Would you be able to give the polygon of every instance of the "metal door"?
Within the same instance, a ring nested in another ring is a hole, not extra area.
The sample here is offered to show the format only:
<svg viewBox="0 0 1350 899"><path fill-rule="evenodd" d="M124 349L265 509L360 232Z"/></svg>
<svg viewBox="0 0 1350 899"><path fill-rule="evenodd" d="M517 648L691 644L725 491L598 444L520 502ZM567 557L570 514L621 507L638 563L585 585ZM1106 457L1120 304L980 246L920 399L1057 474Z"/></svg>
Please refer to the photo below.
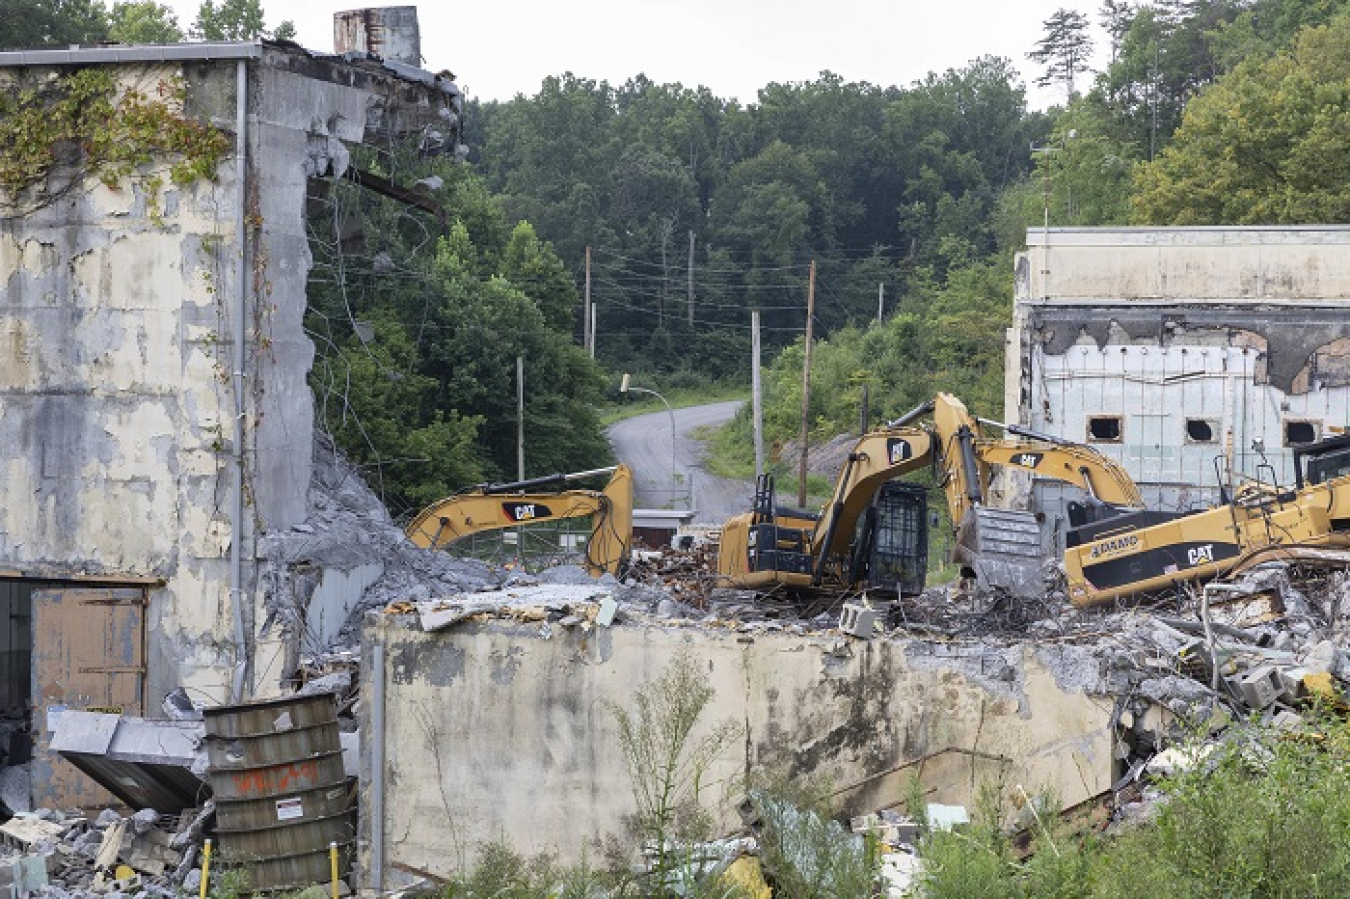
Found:
<svg viewBox="0 0 1350 899"><path fill-rule="evenodd" d="M145 678L144 626L145 592L138 588L47 587L33 592L33 703L35 747L33 765L33 797L34 805L51 808L94 808L119 803L111 795L50 750L51 735L64 710L71 709L142 715Z"/></svg>

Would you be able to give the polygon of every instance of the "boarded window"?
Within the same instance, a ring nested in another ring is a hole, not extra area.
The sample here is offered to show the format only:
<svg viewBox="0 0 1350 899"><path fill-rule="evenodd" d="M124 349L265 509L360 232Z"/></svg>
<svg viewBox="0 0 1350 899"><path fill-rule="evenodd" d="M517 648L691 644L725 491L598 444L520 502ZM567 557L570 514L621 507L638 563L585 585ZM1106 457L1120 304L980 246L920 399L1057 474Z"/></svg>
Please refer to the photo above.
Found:
<svg viewBox="0 0 1350 899"><path fill-rule="evenodd" d="M1122 441L1123 425L1122 416L1095 416L1088 419L1088 440L1095 442L1118 442Z"/></svg>
<svg viewBox="0 0 1350 899"><path fill-rule="evenodd" d="M1314 443L1318 440L1319 434L1318 423L1309 421L1286 421L1284 428L1285 446L1296 446Z"/></svg>
<svg viewBox="0 0 1350 899"><path fill-rule="evenodd" d="M1216 422L1203 419L1186 419L1186 440L1191 443L1216 443L1219 429Z"/></svg>

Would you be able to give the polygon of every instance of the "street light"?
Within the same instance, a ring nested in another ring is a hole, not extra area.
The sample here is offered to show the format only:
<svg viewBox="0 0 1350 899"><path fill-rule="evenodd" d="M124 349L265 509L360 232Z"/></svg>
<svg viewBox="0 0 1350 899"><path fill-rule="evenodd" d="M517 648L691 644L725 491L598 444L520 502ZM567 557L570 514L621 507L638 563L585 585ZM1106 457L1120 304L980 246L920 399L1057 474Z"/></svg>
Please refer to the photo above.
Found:
<svg viewBox="0 0 1350 899"><path fill-rule="evenodd" d="M626 373L622 377L620 388L621 393L635 392L653 395L665 405L670 418L671 440L671 481L673 493L677 486L676 441L676 426L672 408L662 395L653 390L630 386L630 374Z"/></svg>

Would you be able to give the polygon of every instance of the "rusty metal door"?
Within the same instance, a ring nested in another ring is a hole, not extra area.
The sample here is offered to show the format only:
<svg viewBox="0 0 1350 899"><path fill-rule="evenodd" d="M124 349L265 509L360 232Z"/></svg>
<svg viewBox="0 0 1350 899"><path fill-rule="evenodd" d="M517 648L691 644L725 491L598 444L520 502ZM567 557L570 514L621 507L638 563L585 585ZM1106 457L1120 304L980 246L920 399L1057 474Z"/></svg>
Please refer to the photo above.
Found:
<svg viewBox="0 0 1350 899"><path fill-rule="evenodd" d="M146 594L140 588L46 588L34 591L32 612L33 654L33 703L35 746L32 773L34 804L50 808L89 808L119 804L116 799L49 749L52 733L63 712L69 709L142 715L145 682L144 621Z"/></svg>

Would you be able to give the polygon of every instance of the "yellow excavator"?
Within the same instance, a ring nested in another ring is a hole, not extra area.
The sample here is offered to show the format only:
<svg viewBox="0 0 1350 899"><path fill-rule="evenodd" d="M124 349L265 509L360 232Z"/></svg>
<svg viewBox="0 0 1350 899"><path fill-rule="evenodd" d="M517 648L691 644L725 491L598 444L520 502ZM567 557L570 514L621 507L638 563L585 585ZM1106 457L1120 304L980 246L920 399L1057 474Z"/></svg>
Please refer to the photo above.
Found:
<svg viewBox="0 0 1350 899"><path fill-rule="evenodd" d="M1269 480L1256 479L1235 490L1223 489L1217 507L1195 513L1097 511L1076 514L1072 507L1064 562L1069 598L1075 606L1090 606L1232 575L1266 561L1287 560L1345 568L1350 561L1350 436L1339 436L1293 450L1296 483L1291 490L1276 485L1271 467Z"/></svg>
<svg viewBox="0 0 1350 899"><path fill-rule="evenodd" d="M420 512L404 531L415 545L425 548L442 548L471 534L531 525L541 522L591 516L591 531L585 547L585 567L594 577L607 572L620 577L629 563L632 536L633 480L631 470L622 464L612 467L499 484L482 484L437 502ZM539 493L546 488L608 474L611 478L602 490L571 489Z"/></svg>
<svg viewBox="0 0 1350 899"><path fill-rule="evenodd" d="M719 585L764 591L780 588L799 593L856 591L871 587L906 594L922 592L927 565L927 490L897 479L930 466L947 499L957 536L954 558L980 586L1023 596L1043 594L1043 561L1039 522L1034 513L994 508L987 503L992 465L1012 466L1076 485L1087 492L1090 504L1116 512L1143 508L1135 482L1112 460L1084 446L973 416L958 398L941 392L935 399L859 439L846 459L830 501L819 514L776 506L771 475L759 479L752 511L731 518L722 528L718 560ZM996 439L985 435L982 427L998 428L1012 435ZM913 426L923 416L932 416L929 425Z"/></svg>

